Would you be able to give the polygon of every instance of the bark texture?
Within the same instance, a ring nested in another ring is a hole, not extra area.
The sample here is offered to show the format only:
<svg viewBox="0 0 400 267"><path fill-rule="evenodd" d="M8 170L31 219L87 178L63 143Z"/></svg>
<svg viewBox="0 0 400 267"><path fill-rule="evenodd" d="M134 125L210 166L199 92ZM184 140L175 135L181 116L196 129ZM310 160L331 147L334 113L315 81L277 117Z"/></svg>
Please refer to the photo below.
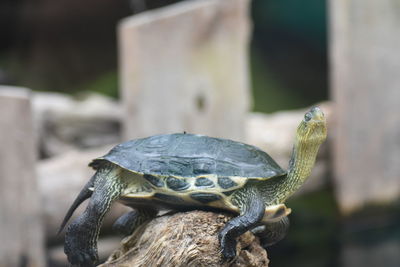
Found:
<svg viewBox="0 0 400 267"><path fill-rule="evenodd" d="M237 256L234 260L227 262L222 259L218 238L218 234L220 230L231 217L230 215L201 211L192 211L190 212L163 215L140 227L130 236L126 237L121 243L120 248L113 252L107 261L100 266L105 267L111 267L115 266L124 267L133 266L140 267L167 266L182 267L186 266L230 267L247 266L251 267L268 266L268 260L266 251L259 244L258 239L252 233L248 232L240 237L237 247Z"/></svg>

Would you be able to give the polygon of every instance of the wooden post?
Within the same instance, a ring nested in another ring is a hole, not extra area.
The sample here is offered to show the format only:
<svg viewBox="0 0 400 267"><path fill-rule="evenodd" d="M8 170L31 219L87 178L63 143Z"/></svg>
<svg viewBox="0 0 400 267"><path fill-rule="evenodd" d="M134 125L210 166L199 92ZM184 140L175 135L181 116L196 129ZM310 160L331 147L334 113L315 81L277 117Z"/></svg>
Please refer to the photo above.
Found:
<svg viewBox="0 0 400 267"><path fill-rule="evenodd" d="M36 153L36 149L34 139L32 115L29 94L29 90L20 88L0 86L0 140L1 144L0 155L0 266L25 266L38 267L45 266L43 230L42 231L39 201L39 196L37 188L35 171Z"/></svg>
<svg viewBox="0 0 400 267"><path fill-rule="evenodd" d="M248 12L249 0L194 0L186 1L157 10L142 13L123 20L119 28L121 87L121 96L125 110L124 127L124 137L127 139L163 133L182 132L198 133L244 140L244 120L250 104L250 94L248 76L247 47L249 39L249 25Z"/></svg>
<svg viewBox="0 0 400 267"><path fill-rule="evenodd" d="M331 130L335 135L334 151L336 190L340 206L343 212L350 212L369 203L388 203L400 197L400 59L400 6L398 0L330 0L330 27L332 96L336 102L335 115L337 122L336 128Z"/></svg>

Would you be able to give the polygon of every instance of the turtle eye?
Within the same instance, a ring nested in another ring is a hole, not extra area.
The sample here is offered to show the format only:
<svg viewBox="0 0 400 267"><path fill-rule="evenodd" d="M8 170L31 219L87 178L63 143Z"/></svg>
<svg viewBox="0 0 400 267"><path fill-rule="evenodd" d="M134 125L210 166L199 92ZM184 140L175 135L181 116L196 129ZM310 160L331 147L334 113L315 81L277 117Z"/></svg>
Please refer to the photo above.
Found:
<svg viewBox="0 0 400 267"><path fill-rule="evenodd" d="M312 114L311 114L308 112L307 112L304 117L304 120L307 122L311 120L312 118Z"/></svg>

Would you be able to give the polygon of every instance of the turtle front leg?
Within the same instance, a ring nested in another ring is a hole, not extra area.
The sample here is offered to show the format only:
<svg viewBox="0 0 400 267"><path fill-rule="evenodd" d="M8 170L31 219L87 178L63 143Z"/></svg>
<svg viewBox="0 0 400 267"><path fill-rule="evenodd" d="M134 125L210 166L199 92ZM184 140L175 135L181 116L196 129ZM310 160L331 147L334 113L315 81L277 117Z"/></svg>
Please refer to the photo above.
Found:
<svg viewBox="0 0 400 267"><path fill-rule="evenodd" d="M97 241L101 226L104 216L109 209L113 201L119 197L124 187L119 178L119 174L115 168L106 169L98 170L95 180L94 191L90 199L86 210L75 220L70 224L66 232L64 251L66 254L70 263L79 266L92 266L98 261L97 246Z"/></svg>
<svg viewBox="0 0 400 267"><path fill-rule="evenodd" d="M236 256L236 245L237 243L236 238L244 233L249 230L255 227L263 218L265 209L265 205L261 196L258 191L254 191L247 194L245 199L243 194L238 203L241 211L240 213L241 215L232 219L226 223L225 227L220 231L219 235L219 239L223 256L227 259L232 258Z"/></svg>
<svg viewBox="0 0 400 267"><path fill-rule="evenodd" d="M132 234L134 230L144 222L153 218L156 216L158 211L155 209L149 207L147 208L137 208L130 212L124 214L117 219L113 225L112 229L116 232L124 235L128 235Z"/></svg>

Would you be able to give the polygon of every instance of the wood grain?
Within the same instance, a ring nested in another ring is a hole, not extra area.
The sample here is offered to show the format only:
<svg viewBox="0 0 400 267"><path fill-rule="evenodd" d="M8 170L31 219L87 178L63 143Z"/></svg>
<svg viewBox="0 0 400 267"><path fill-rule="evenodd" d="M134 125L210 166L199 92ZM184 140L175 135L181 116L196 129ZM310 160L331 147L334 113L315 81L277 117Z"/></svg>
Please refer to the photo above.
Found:
<svg viewBox="0 0 400 267"><path fill-rule="evenodd" d="M250 96L248 72L248 47L250 26L248 16L249 0L196 0L186 1L160 9L142 13L124 20L119 26L119 53L121 94L124 110L124 138L130 139L164 133L185 132L243 140L244 136L244 119L250 105Z"/></svg>

